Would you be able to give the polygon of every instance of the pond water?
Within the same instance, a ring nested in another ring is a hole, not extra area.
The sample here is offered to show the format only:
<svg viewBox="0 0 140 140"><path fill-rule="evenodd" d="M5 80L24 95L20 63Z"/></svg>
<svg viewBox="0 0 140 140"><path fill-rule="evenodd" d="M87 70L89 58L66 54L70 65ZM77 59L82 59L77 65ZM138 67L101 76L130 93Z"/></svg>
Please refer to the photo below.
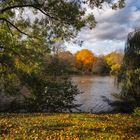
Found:
<svg viewBox="0 0 140 140"><path fill-rule="evenodd" d="M105 112L112 111L113 109L107 102L103 100L103 96L104 96L113 101L115 99L112 95L112 93L119 93L120 91L117 87L115 83L115 78L110 76L72 76L72 79L74 83L78 86L79 90L83 92L83 93L77 96L76 97L77 103L82 104L82 106L78 108L83 112L92 112L96 113L101 112Z"/></svg>

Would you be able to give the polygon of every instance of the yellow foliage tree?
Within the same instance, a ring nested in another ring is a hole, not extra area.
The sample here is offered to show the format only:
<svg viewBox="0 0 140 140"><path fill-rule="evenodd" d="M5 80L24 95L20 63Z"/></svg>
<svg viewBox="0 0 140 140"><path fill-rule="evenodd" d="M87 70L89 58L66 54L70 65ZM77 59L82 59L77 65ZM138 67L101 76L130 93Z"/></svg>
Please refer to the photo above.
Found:
<svg viewBox="0 0 140 140"><path fill-rule="evenodd" d="M95 57L91 51L87 49L83 49L79 51L75 54L76 66L78 69L79 70L83 71L84 72L90 72L92 70L93 64L96 58Z"/></svg>
<svg viewBox="0 0 140 140"><path fill-rule="evenodd" d="M121 62L122 64L123 54L122 53L116 52L111 52L111 53L105 56L105 59L108 65L110 66L111 70L111 74L117 74L120 68Z"/></svg>

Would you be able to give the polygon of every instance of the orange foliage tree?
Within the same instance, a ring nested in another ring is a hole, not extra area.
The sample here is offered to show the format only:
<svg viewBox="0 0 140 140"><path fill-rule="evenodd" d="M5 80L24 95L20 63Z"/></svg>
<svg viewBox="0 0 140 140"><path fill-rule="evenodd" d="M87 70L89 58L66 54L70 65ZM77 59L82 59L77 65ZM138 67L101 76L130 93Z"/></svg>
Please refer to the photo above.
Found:
<svg viewBox="0 0 140 140"><path fill-rule="evenodd" d="M79 51L75 54L76 65L77 69L82 71L83 72L91 72L92 70L93 64L96 58L95 57L91 51L87 49L83 49Z"/></svg>

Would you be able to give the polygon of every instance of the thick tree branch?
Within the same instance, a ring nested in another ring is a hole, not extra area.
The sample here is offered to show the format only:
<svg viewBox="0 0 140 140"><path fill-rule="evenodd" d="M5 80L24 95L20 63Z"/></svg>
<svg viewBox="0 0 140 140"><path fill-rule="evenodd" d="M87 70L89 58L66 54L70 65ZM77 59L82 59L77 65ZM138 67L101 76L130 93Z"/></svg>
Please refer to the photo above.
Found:
<svg viewBox="0 0 140 140"><path fill-rule="evenodd" d="M14 9L15 8L19 8L30 7L34 7L34 6L30 4L31 5L15 5L7 7L1 10L1 13L3 13L8 10Z"/></svg>
<svg viewBox="0 0 140 140"><path fill-rule="evenodd" d="M5 18L0 18L0 20L4 21L8 24L9 24L13 27L18 31L23 34L30 37L31 36L22 31L11 22Z"/></svg>
<svg viewBox="0 0 140 140"><path fill-rule="evenodd" d="M30 7L36 9L42 13L50 18L57 20L59 19L56 17L54 17L50 15L36 5L12 5L14 6L10 6L5 8L0 11L0 13L4 13L5 11L17 8L21 8ZM40 5L39 4L39 6L40 6Z"/></svg>
<svg viewBox="0 0 140 140"><path fill-rule="evenodd" d="M53 20L56 20L62 23L70 25L68 24L70 24L69 21L68 22L66 18L60 18L56 16L58 15L53 16L42 9L39 7L43 5L36 4L32 5L34 4L29 4L27 5L15 5L4 8L0 10L0 14L1 14L9 10L19 8L23 8L28 7L29 8L30 7L35 9L39 11L43 14L49 18ZM27 36L30 36L21 30L15 25L10 21L8 19L4 18L0 18L0 20L2 20L6 22L8 24L6 25L11 25L13 27L18 31L23 34Z"/></svg>
<svg viewBox="0 0 140 140"><path fill-rule="evenodd" d="M39 7L43 5L35 4L29 4L27 5L15 5L7 7L1 10L0 9L0 13L4 13L5 11L17 8L27 8L25 7L29 8L30 7L35 9L39 11L43 14L51 19L57 20L65 23L68 24L70 23L64 21L66 20L65 17L63 20L62 18L63 21L60 21L62 20L56 16L58 15L54 16L50 15L50 13L48 13ZM49 10L49 7L48 8Z"/></svg>

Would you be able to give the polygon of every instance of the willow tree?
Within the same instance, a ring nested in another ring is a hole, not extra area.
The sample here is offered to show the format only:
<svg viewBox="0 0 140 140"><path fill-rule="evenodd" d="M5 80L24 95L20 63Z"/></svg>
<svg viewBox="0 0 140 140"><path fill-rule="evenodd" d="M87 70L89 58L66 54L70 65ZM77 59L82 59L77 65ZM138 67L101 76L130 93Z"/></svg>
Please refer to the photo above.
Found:
<svg viewBox="0 0 140 140"><path fill-rule="evenodd" d="M127 40L124 57L123 60L123 64L121 65L121 69L119 74L118 77L118 83L121 85L122 89L121 94L120 92L120 97L123 101L132 103L133 106L140 106L140 31L138 28L137 30L129 34Z"/></svg>

